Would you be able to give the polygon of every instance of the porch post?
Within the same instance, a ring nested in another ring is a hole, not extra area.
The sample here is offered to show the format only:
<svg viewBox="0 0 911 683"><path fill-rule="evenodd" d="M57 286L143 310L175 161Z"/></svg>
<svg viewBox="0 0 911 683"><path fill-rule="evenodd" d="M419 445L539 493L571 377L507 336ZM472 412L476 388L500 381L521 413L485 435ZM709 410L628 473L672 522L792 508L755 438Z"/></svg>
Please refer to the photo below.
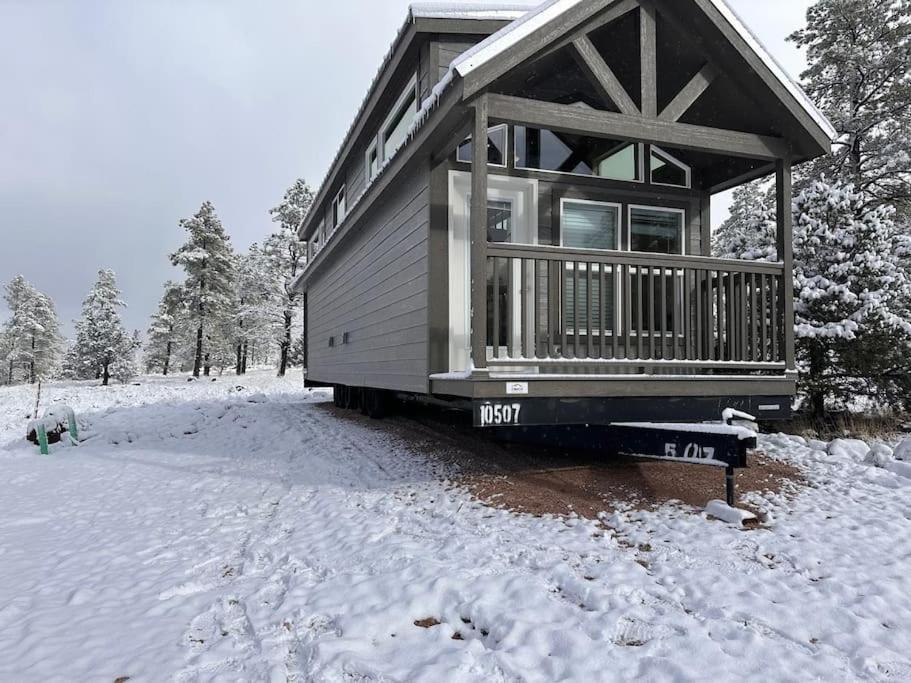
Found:
<svg viewBox="0 0 911 683"><path fill-rule="evenodd" d="M472 159L470 216L471 278L471 337L472 359L475 370L485 371L487 367L486 349L487 345L487 215L488 191L488 136L489 104L487 95L483 94L474 102L474 122L472 138L473 152Z"/></svg>
<svg viewBox="0 0 911 683"><path fill-rule="evenodd" d="M778 159L776 163L777 242L778 257L784 266L784 278L779 309L782 315L784 339L784 358L788 370L796 370L794 323L793 258L792 190L792 163L790 159Z"/></svg>

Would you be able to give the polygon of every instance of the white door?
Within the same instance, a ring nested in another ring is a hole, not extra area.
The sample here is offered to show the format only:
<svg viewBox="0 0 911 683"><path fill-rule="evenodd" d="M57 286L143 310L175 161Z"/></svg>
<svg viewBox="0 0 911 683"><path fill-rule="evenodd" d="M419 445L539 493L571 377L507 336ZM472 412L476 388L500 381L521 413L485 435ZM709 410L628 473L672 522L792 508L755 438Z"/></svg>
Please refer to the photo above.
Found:
<svg viewBox="0 0 911 683"><path fill-rule="evenodd" d="M450 372L464 372L470 370L471 331L470 214L470 173L451 171L449 175L449 216L450 330ZM488 181L488 230L499 241L524 244L538 244L538 184L536 180L490 175ZM512 343L517 350L521 345L521 328L526 325L529 330L534 323L534 308L529 301L526 307L527 319L522 321L520 298L522 290L529 294L533 289L530 281L523 286L521 268L514 267L513 280L509 289L513 297ZM521 350L526 357L533 357L533 349L529 347ZM493 348L488 346L488 358L493 358ZM506 349L501 347L500 354L504 356ZM530 333L528 339L534 339Z"/></svg>

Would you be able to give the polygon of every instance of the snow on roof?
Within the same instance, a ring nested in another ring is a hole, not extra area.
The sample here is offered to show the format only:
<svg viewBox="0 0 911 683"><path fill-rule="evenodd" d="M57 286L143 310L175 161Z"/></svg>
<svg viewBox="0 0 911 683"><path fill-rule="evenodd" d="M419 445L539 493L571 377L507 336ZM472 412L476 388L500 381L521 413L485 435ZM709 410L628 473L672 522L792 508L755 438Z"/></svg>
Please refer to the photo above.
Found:
<svg viewBox="0 0 911 683"><path fill-rule="evenodd" d="M511 4L453 3L437 2L413 3L410 9L412 18L439 19L492 20L500 20L513 21L528 13L534 7L529 5Z"/></svg>
<svg viewBox="0 0 911 683"><path fill-rule="evenodd" d="M536 9L529 12L478 44L455 60L452 67L460 76L464 77L495 58L503 52L562 14L587 0L548 0ZM731 26L760 58L774 76L786 89L819 127L833 140L838 136L832 124L810 99L799 85L791 78L760 41L724 0L709 0Z"/></svg>

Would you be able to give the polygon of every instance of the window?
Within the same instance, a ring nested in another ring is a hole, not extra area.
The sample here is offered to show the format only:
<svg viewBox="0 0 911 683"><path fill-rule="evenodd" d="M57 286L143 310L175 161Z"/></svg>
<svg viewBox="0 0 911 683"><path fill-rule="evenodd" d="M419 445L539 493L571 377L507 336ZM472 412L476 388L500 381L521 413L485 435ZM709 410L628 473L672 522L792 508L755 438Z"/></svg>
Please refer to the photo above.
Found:
<svg viewBox="0 0 911 683"><path fill-rule="evenodd" d="M651 147L650 164L651 182L655 184L688 188L691 186L691 169L671 155L656 147Z"/></svg>
<svg viewBox="0 0 911 683"><path fill-rule="evenodd" d="M380 166L379 156L378 141L374 138L365 155L366 175L366 179L369 184L378 174Z"/></svg>
<svg viewBox="0 0 911 683"><path fill-rule="evenodd" d="M583 335L609 333L613 330L614 301L613 268L596 264L566 263L564 277L564 319L568 333ZM561 202L561 245L565 247L614 250L619 248L619 237L621 205L563 198ZM589 293L589 268L591 272L591 293ZM602 292L602 268L605 274Z"/></svg>
<svg viewBox="0 0 911 683"><path fill-rule="evenodd" d="M619 249L620 205L582 200L561 199L561 245L565 247L614 250Z"/></svg>
<svg viewBox="0 0 911 683"><path fill-rule="evenodd" d="M416 77L412 77L408 85L392 109L390 114L382 126L381 133L383 156L384 161L390 159L405 141L408 134L416 117L417 111Z"/></svg>
<svg viewBox="0 0 911 683"><path fill-rule="evenodd" d="M642 148L641 144L555 132L550 130L515 126L516 168L590 176L622 181L641 182L643 178L642 169Z"/></svg>
<svg viewBox="0 0 911 683"><path fill-rule="evenodd" d="M503 167L507 166L508 132L508 126L504 124L490 128L488 131L488 165ZM473 150L472 137L470 136L459 145L457 152L457 161L464 163L471 163L473 159Z"/></svg>
<svg viewBox="0 0 911 683"><path fill-rule="evenodd" d="M346 187L343 185L341 189L332 202L331 217L333 229L337 227L343 222L346 215Z"/></svg>
<svg viewBox="0 0 911 683"><path fill-rule="evenodd" d="M488 241L495 243L507 243L512 241L513 224L512 203L508 201L496 200L488 200L487 213L488 217L487 224Z"/></svg>
<svg viewBox="0 0 911 683"><path fill-rule="evenodd" d="M684 254L684 210L638 206L629 206L629 247L631 251L648 252L666 254Z"/></svg>

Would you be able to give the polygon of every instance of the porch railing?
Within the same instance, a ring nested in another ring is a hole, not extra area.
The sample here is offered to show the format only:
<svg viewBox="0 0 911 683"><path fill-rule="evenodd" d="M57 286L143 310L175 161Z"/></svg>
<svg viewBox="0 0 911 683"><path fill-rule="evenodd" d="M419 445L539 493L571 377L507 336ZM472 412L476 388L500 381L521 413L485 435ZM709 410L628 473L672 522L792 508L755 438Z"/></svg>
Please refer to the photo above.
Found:
<svg viewBox="0 0 911 683"><path fill-rule="evenodd" d="M785 371L785 337L783 295L784 266L780 263L734 261L695 256L664 255L491 243L487 245L487 363L491 368L535 365L553 372L578 372L587 366L630 371L635 368L695 371Z"/></svg>

